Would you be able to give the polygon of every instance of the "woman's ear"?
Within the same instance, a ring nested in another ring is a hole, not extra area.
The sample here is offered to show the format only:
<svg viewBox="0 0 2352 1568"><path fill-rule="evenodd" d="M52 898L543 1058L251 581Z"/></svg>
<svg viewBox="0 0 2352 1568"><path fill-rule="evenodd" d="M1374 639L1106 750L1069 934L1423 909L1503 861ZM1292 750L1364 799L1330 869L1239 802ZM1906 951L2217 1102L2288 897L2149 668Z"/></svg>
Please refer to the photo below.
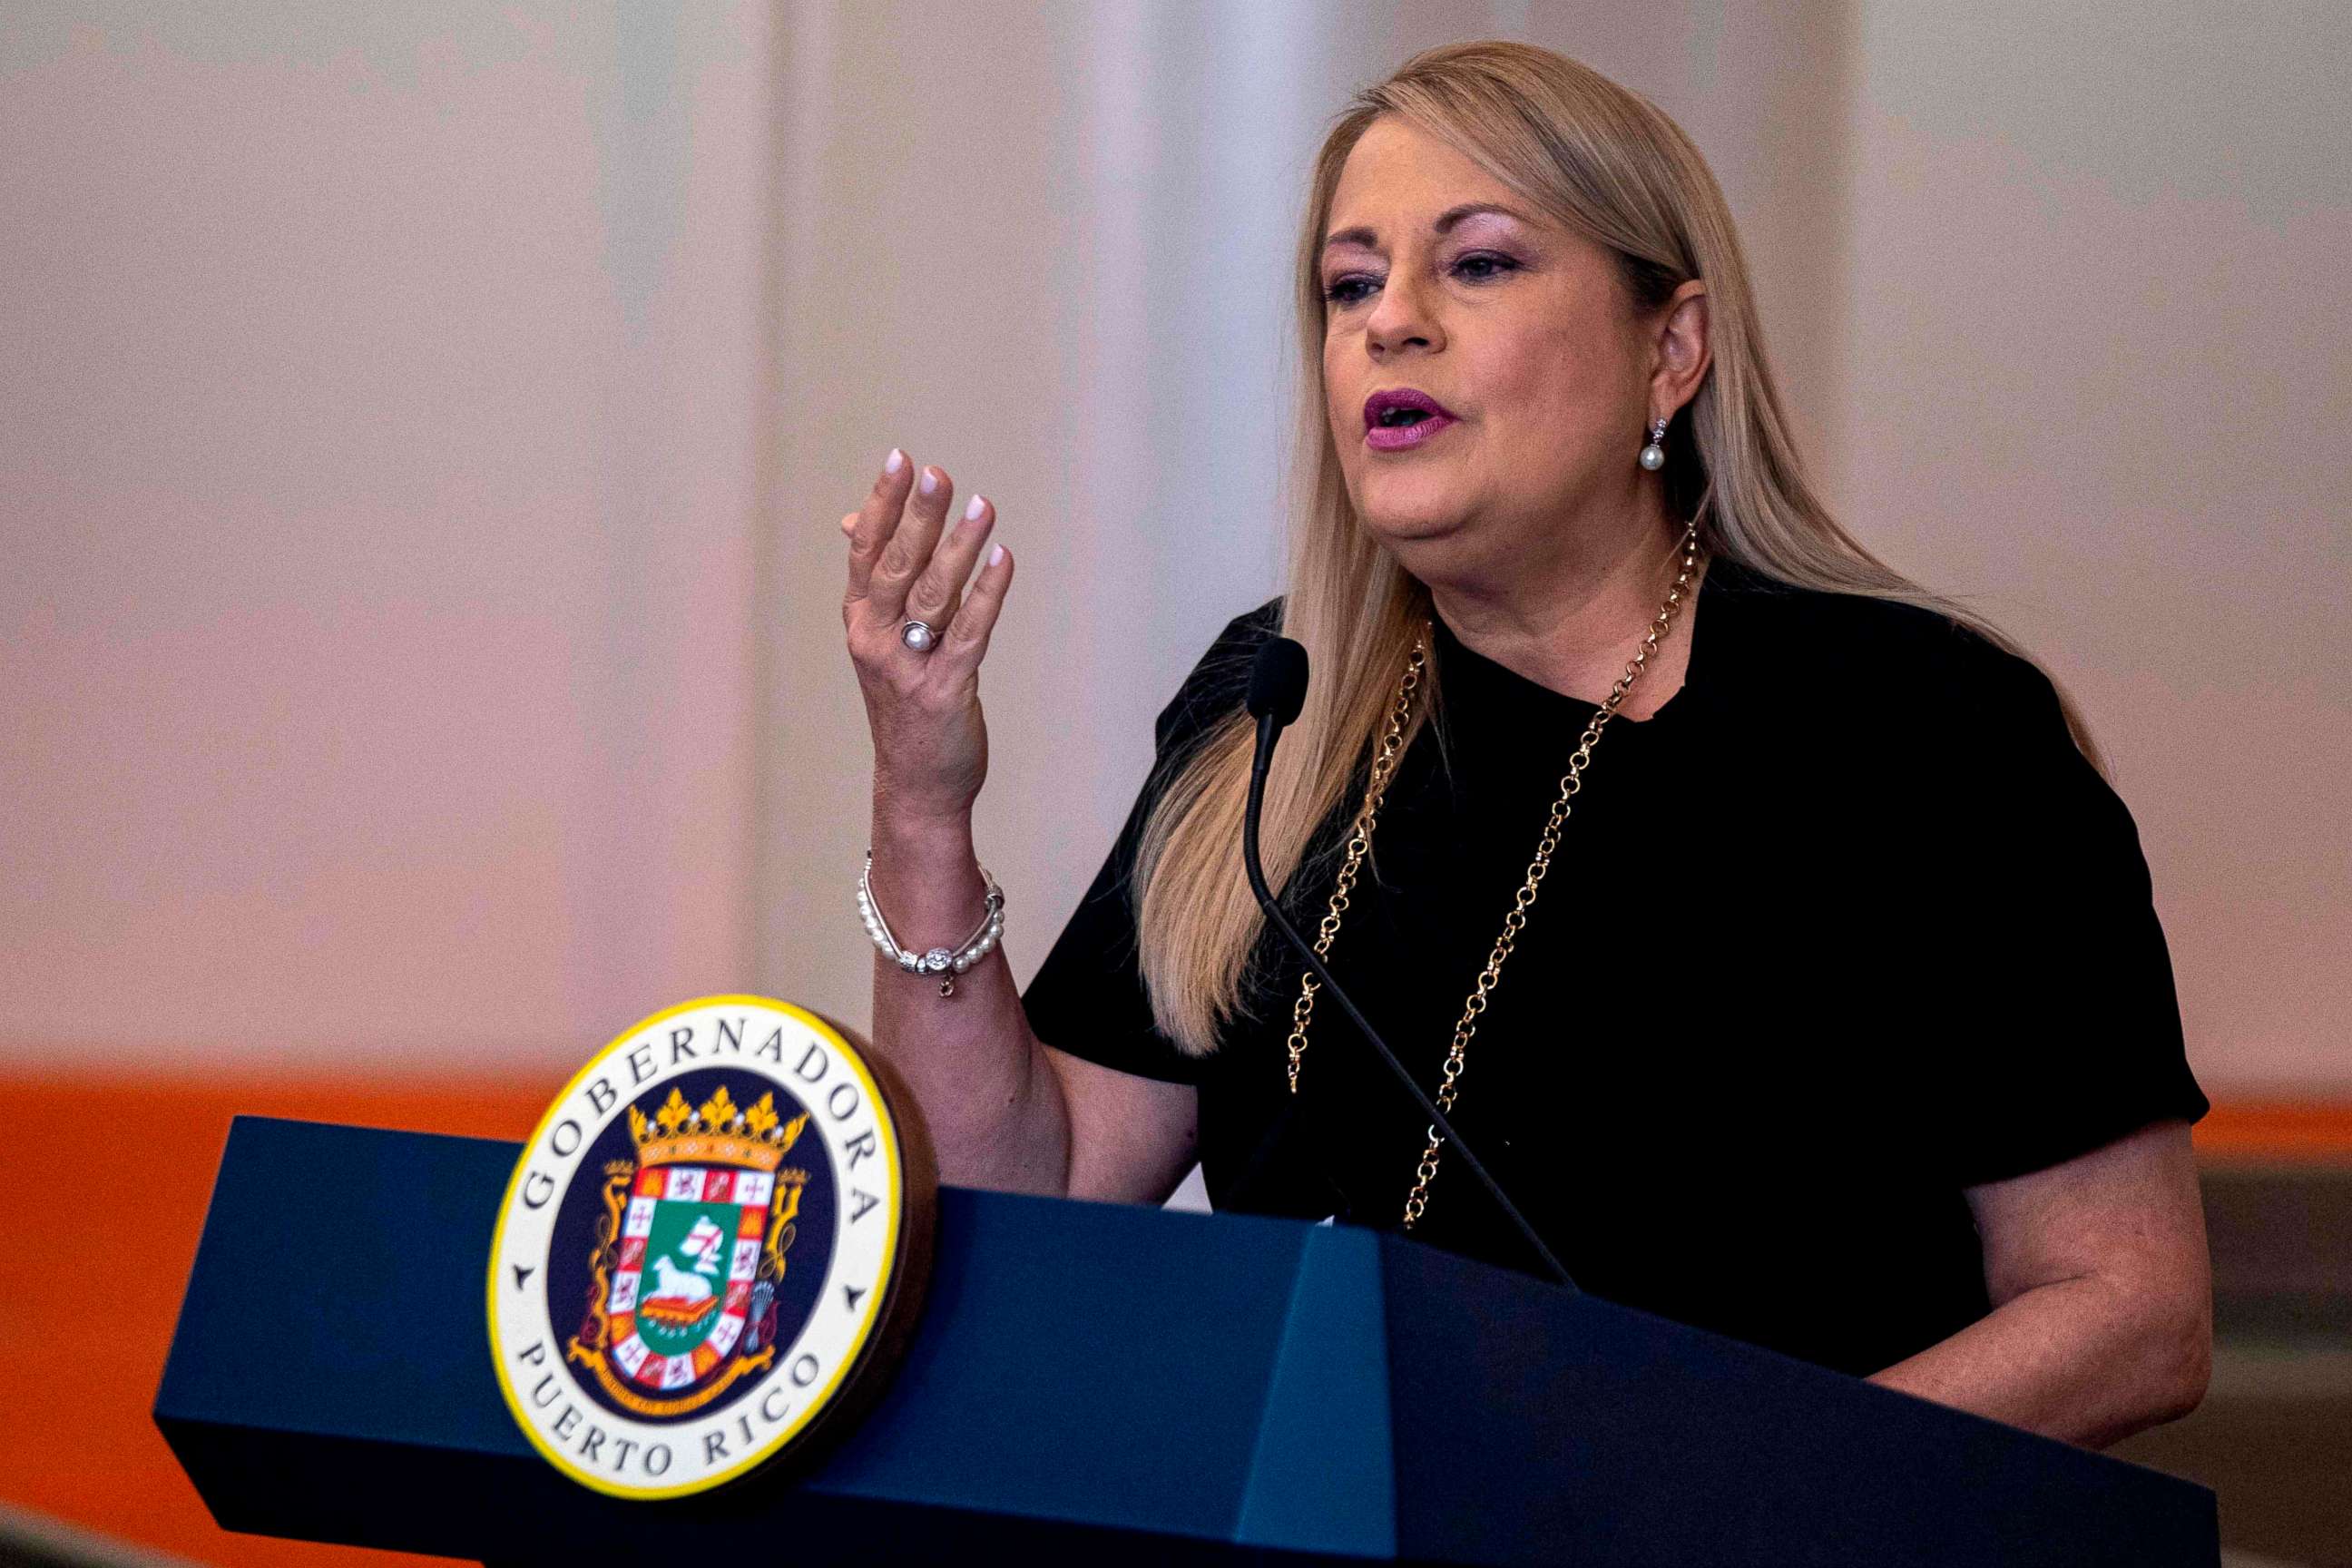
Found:
<svg viewBox="0 0 2352 1568"><path fill-rule="evenodd" d="M1680 410L1695 395L1711 363L1709 309L1705 282L1693 279L1682 284L1656 315L1656 334L1653 343L1651 407Z"/></svg>

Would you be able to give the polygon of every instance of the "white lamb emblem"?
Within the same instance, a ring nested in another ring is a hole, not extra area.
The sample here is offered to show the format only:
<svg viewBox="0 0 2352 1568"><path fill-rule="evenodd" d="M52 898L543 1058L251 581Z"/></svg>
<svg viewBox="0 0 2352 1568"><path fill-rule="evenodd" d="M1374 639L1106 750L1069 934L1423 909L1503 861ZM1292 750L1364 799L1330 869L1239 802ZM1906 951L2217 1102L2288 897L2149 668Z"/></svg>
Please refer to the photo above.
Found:
<svg viewBox="0 0 2352 1568"><path fill-rule="evenodd" d="M650 1261L658 1281L654 1299L699 1303L715 1294L711 1281L719 1272L719 1258L726 1241L722 1231L707 1218L699 1218L677 1248L678 1255L689 1260L691 1268L682 1268L665 1256L656 1256Z"/></svg>

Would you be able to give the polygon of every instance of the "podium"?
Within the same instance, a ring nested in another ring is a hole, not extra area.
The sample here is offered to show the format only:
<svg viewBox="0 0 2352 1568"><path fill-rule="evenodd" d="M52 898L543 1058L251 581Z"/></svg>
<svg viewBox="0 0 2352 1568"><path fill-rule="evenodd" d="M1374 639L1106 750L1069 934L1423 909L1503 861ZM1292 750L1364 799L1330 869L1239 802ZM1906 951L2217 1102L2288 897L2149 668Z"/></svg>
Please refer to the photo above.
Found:
<svg viewBox="0 0 2352 1568"><path fill-rule="evenodd" d="M571 1483L535 1455L500 1400L486 1342L483 1284L496 1211L519 1148L504 1142L241 1117L232 1130L154 1410L158 1426L225 1529L431 1553L509 1566L656 1560L673 1552L856 1563L1024 1555L1036 1561L1658 1564L2217 1564L2217 1506L2206 1489L1408 1241L1363 1230L942 1189L929 1299L912 1342L880 1402L828 1449L721 1490L676 1501L620 1503Z"/></svg>

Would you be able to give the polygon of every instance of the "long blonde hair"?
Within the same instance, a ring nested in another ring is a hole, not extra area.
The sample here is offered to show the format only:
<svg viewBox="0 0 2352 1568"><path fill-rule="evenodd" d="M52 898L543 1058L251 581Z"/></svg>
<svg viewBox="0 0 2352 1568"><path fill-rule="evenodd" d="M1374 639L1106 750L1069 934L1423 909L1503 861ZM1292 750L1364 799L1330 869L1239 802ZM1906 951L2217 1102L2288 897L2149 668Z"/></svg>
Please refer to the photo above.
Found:
<svg viewBox="0 0 2352 1568"><path fill-rule="evenodd" d="M1320 240L1346 157L1375 118L1392 114L1449 143L1554 220L1612 251L1637 310L1657 310L1685 279L1705 280L1713 363L1694 399L1674 417L1662 476L1669 515L1696 522L1703 550L1787 584L1927 606L2011 647L1997 629L1906 580L1870 552L1832 517L1809 482L1769 363L1752 290L1728 209L1702 155L1683 131L1654 105L1575 60L1529 45L1484 40L1428 49L1359 96L1326 137L1316 162L1296 266L1299 374L1292 539L1281 633L1304 644L1317 679L1269 773L1260 837L1269 881L1279 889L1297 873L1315 831L1339 805L1385 716L1399 672L1430 606L1429 595L1359 525L1325 410ZM1134 884L1141 965L1159 1029L1192 1055L1212 1051L1222 1026L1246 1010L1247 969L1265 921L1245 883L1239 849L1254 728L1237 706L1173 767L1141 837ZM2096 760L2078 712L2064 704L2078 742ZM1406 745L1429 718L1425 702L1410 720Z"/></svg>

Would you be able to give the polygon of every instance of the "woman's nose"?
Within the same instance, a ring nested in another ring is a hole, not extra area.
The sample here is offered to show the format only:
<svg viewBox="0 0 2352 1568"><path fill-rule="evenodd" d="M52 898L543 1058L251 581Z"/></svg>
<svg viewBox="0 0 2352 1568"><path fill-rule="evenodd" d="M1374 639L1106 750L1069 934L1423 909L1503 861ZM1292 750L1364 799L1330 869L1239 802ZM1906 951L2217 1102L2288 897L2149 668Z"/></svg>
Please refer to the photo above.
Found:
<svg viewBox="0 0 2352 1568"><path fill-rule="evenodd" d="M1443 336L1421 289L1411 281L1399 279L1400 267L1386 282L1366 322L1367 348L1376 357L1412 346L1436 348Z"/></svg>

